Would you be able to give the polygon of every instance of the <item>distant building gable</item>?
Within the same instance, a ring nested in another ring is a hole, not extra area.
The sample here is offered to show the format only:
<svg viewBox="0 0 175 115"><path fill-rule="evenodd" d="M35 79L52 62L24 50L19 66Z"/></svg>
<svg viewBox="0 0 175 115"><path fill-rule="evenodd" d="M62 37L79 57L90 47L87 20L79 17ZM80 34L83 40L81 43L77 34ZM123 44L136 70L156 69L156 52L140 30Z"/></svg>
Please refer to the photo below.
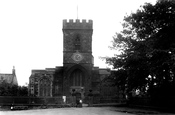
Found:
<svg viewBox="0 0 175 115"><path fill-rule="evenodd" d="M17 78L15 73L15 69L13 67L12 74L0 73L0 84L3 82L10 83L8 84L14 85L18 85Z"/></svg>
<svg viewBox="0 0 175 115"><path fill-rule="evenodd" d="M109 69L103 68L105 69L100 68L99 71L101 81L106 78L111 74L111 70Z"/></svg>

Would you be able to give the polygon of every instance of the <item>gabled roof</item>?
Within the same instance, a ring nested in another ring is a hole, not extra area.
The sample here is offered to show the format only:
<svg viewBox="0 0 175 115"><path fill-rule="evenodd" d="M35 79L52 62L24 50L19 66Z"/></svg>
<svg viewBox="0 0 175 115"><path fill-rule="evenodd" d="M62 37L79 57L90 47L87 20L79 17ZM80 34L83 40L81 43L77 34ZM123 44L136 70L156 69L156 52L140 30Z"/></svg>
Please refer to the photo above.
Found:
<svg viewBox="0 0 175 115"><path fill-rule="evenodd" d="M111 73L110 69L99 69L99 74L108 75L112 74Z"/></svg>
<svg viewBox="0 0 175 115"><path fill-rule="evenodd" d="M2 83L4 81L7 83L14 85L18 85L18 84L17 80L16 75L12 74L0 74L0 83Z"/></svg>
<svg viewBox="0 0 175 115"><path fill-rule="evenodd" d="M0 84L5 81L5 82L10 84L13 85L18 85L18 84L15 72L15 68L13 65L12 74L8 74L0 73Z"/></svg>

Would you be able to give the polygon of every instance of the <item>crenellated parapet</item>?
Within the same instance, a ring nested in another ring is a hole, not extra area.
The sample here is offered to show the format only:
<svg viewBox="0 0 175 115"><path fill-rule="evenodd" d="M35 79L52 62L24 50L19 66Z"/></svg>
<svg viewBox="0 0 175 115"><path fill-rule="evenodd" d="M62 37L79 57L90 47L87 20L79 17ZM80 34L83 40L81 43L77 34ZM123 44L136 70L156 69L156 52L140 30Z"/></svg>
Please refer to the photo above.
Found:
<svg viewBox="0 0 175 115"><path fill-rule="evenodd" d="M66 20L63 20L63 29L92 29L93 27L93 21L91 20L84 20L84 19L80 21L81 20L77 19L75 21L72 19L68 20L64 19Z"/></svg>

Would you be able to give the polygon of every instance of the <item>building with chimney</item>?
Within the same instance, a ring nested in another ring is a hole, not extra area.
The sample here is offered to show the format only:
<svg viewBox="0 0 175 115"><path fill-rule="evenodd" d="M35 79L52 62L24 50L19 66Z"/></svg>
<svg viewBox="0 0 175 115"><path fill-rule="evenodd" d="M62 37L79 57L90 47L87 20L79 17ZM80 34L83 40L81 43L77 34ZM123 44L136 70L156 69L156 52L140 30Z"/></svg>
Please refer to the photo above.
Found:
<svg viewBox="0 0 175 115"><path fill-rule="evenodd" d="M15 67L13 67L12 72L12 74L2 73L0 73L0 84L4 82L9 84L12 85L18 85L18 83L15 71Z"/></svg>

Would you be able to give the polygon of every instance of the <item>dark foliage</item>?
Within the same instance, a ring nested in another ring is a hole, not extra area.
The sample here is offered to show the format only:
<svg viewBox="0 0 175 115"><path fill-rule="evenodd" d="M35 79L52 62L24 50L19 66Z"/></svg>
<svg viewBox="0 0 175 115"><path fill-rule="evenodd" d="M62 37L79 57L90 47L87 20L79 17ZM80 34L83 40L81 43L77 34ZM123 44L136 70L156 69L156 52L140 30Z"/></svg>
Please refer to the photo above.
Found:
<svg viewBox="0 0 175 115"><path fill-rule="evenodd" d="M4 82L3 81L0 85L0 96L28 96L28 88L26 86L22 86L12 85L8 83Z"/></svg>
<svg viewBox="0 0 175 115"><path fill-rule="evenodd" d="M116 33L113 39L113 44L111 48L119 50L121 53L110 58L106 58L106 62L111 65L113 65L114 69L118 70L116 82L117 85L124 87L127 92L138 89L141 91L146 93L150 95L168 94L175 95L172 91L175 90L175 82L174 78L175 68L175 23L175 2L171 1L159 1L154 5L147 3L142 6L137 12L125 17L123 24L123 29L120 33Z"/></svg>

